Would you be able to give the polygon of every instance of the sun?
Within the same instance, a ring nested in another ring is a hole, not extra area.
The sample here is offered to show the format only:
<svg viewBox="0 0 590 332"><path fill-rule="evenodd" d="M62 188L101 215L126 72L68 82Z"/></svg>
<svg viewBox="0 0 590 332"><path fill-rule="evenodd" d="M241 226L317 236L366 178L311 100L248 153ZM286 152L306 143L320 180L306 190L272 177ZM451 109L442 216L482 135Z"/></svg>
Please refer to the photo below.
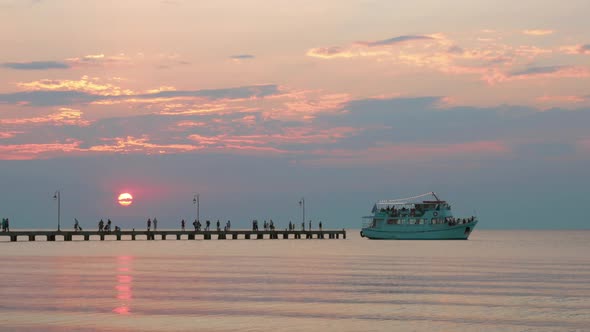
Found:
<svg viewBox="0 0 590 332"><path fill-rule="evenodd" d="M118 197L118 203L122 206L128 206L132 204L133 200L133 196L129 193L121 193Z"/></svg>

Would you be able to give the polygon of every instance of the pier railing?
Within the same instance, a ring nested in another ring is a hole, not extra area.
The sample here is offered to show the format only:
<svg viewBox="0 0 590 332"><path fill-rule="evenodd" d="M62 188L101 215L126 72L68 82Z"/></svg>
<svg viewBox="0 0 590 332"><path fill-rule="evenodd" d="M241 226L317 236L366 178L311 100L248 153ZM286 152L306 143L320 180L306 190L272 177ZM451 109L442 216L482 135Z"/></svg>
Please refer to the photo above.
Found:
<svg viewBox="0 0 590 332"><path fill-rule="evenodd" d="M0 232L0 237L0 242L8 242L5 237L8 237L11 242L44 240L49 241L69 241L114 240L118 241L125 240L166 240L170 239L183 240L240 239L338 239L346 239L346 231L342 229L340 230L319 230L297 231L279 230L269 231L236 230L222 231L213 230L209 231L177 230L125 230L105 232L103 231L66 231L36 230L18 230L7 232Z"/></svg>

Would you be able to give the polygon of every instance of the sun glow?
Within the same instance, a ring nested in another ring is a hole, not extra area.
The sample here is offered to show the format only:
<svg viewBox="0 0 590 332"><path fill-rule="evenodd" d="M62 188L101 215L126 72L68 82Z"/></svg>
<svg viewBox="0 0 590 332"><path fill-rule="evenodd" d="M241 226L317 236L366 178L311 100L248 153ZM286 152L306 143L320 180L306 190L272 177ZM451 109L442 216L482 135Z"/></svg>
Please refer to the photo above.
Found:
<svg viewBox="0 0 590 332"><path fill-rule="evenodd" d="M118 203L122 206L128 206L132 204L133 200L133 196L129 193L121 193L118 197Z"/></svg>

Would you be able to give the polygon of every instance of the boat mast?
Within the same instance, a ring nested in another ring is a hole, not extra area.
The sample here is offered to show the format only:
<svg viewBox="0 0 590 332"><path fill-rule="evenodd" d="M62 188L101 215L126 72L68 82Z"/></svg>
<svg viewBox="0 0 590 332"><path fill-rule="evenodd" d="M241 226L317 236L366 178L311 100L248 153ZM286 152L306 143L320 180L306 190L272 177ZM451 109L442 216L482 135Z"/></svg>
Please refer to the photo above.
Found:
<svg viewBox="0 0 590 332"><path fill-rule="evenodd" d="M430 193L435 197L437 201L441 201L440 200L437 195L433 192Z"/></svg>

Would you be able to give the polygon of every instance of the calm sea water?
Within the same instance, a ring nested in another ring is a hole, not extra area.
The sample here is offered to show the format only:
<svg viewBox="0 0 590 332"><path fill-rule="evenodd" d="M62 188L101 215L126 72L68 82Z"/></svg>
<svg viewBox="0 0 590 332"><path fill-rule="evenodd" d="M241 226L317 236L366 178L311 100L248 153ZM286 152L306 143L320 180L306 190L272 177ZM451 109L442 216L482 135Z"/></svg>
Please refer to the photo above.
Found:
<svg viewBox="0 0 590 332"><path fill-rule="evenodd" d="M590 231L494 231L476 230L469 241L371 241L358 237L358 231L349 231L349 240L254 240L82 242L52 243L0 243L0 331L248 331L268 330L279 331L428 331L590 331Z"/></svg>

